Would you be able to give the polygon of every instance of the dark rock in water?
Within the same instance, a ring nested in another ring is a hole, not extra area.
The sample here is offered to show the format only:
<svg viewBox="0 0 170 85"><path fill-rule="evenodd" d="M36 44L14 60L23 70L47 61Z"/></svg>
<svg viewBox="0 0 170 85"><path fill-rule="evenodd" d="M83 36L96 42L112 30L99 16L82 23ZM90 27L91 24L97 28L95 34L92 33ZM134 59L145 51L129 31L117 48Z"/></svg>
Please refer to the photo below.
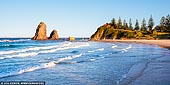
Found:
<svg viewBox="0 0 170 85"><path fill-rule="evenodd" d="M40 23L37 28L36 31L35 36L31 39L34 40L47 40L48 39L46 35L46 24L44 22L40 22Z"/></svg>
<svg viewBox="0 0 170 85"><path fill-rule="evenodd" d="M54 40L58 40L59 39L58 34L59 33L55 30L54 29L51 33L49 38L47 39Z"/></svg>

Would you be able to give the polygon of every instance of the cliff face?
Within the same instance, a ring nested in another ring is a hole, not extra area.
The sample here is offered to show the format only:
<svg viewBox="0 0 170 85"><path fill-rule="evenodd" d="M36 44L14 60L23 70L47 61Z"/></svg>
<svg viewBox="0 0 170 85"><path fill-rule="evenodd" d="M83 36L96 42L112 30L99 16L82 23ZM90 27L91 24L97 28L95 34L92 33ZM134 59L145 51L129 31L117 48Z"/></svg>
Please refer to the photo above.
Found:
<svg viewBox="0 0 170 85"><path fill-rule="evenodd" d="M47 38L51 40L55 40L59 39L58 34L59 33L55 30L54 29L51 33L49 38Z"/></svg>
<svg viewBox="0 0 170 85"><path fill-rule="evenodd" d="M96 32L91 36L90 40L98 40L102 39L102 37L104 33L105 29L103 28L98 28Z"/></svg>
<svg viewBox="0 0 170 85"><path fill-rule="evenodd" d="M55 30L52 31L49 38L47 37L46 32L46 24L44 22L40 22L40 23L37 28L36 31L35 36L31 38L33 39L31 40L46 40L50 39L51 40L55 40L59 39L58 34L59 33Z"/></svg>
<svg viewBox="0 0 170 85"><path fill-rule="evenodd" d="M40 22L40 23L37 28L36 31L35 36L31 39L34 40L47 40L48 39L46 35L46 24L44 22Z"/></svg>

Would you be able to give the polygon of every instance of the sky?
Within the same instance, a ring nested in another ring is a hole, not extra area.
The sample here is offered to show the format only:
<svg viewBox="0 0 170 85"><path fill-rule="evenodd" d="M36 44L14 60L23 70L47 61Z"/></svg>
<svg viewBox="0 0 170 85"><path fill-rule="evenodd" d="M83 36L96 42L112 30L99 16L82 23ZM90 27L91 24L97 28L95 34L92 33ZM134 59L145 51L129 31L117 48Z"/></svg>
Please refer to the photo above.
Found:
<svg viewBox="0 0 170 85"><path fill-rule="evenodd" d="M0 0L0 37L33 37L35 33L36 29L38 25L41 21L47 24L47 36L49 36L51 31L55 28L58 32L60 37L67 37L71 36L78 37L90 37L97 29L100 26L111 21L112 18L115 18L117 21L120 16L123 22L124 19L128 22L131 17L133 26L135 24L135 20L138 19L141 26L141 22L143 18L145 18L148 24L148 20L151 14L153 18L156 25L158 25L160 20L162 16L167 16L170 12L170 0Z"/></svg>

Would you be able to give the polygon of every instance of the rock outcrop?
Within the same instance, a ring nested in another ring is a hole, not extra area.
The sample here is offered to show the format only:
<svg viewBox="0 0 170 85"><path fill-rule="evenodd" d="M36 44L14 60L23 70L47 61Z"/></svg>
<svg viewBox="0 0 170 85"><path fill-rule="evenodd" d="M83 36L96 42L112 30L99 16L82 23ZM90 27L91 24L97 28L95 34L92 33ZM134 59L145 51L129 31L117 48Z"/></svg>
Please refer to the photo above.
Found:
<svg viewBox="0 0 170 85"><path fill-rule="evenodd" d="M68 39L70 40L68 41L75 41L75 37L71 37L71 35Z"/></svg>
<svg viewBox="0 0 170 85"><path fill-rule="evenodd" d="M128 30L120 29L116 29L115 27L108 24L104 24L104 25L99 27L95 33L90 37L90 41L91 39L93 41L94 39L94 41L106 39L131 39L136 37L137 36L136 31Z"/></svg>
<svg viewBox="0 0 170 85"><path fill-rule="evenodd" d="M55 30L54 29L51 33L49 38L47 39L54 40L58 40L59 39L58 34L59 33Z"/></svg>
<svg viewBox="0 0 170 85"><path fill-rule="evenodd" d="M40 22L40 23L37 28L36 31L35 36L31 39L34 40L47 40L48 39L46 35L46 24L44 22Z"/></svg>
<svg viewBox="0 0 170 85"><path fill-rule="evenodd" d="M58 40L59 39L58 34L59 33L55 30L52 31L49 38L48 36L47 38L46 31L46 24L44 22L40 22L40 23L37 28L36 31L35 36L31 38L33 39L31 40L49 40L47 39L54 40Z"/></svg>

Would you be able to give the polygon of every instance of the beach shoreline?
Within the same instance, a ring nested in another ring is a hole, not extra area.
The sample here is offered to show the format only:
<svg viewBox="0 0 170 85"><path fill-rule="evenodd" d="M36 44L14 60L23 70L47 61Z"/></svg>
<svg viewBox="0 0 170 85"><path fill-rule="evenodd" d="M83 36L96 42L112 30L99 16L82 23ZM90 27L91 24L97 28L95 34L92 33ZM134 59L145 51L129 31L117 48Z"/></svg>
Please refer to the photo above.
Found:
<svg viewBox="0 0 170 85"><path fill-rule="evenodd" d="M163 48L165 48L170 49L170 40L166 39L168 40L137 40L133 39L125 40L120 40L116 39L118 40L108 39L104 39L106 40L97 40L97 42L115 42L128 43L139 43L144 44L157 45Z"/></svg>

